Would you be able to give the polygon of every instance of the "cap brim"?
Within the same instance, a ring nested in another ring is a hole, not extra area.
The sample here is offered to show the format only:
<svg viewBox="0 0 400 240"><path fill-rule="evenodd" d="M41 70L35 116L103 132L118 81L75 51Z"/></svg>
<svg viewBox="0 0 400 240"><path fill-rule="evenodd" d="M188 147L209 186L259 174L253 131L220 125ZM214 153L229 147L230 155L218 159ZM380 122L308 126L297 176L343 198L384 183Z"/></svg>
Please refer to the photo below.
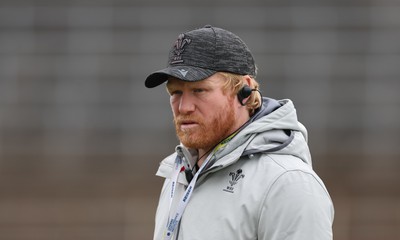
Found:
<svg viewBox="0 0 400 240"><path fill-rule="evenodd" d="M155 72L151 74L146 78L145 83L146 88L152 88L157 86L165 82L170 76L180 79L184 81L197 81L202 80L209 77L218 71L189 66L176 66L172 67L169 67Z"/></svg>

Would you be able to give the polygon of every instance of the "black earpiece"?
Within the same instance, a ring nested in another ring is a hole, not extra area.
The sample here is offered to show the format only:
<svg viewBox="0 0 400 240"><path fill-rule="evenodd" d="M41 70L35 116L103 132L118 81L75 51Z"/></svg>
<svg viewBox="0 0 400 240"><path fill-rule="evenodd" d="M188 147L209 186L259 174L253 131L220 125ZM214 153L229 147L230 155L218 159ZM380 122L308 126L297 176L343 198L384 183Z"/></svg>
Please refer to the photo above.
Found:
<svg viewBox="0 0 400 240"><path fill-rule="evenodd" d="M243 103L243 100L251 95L252 91L255 91L247 85L246 85L241 89L240 89L237 95L239 101L242 106L245 106L245 103Z"/></svg>

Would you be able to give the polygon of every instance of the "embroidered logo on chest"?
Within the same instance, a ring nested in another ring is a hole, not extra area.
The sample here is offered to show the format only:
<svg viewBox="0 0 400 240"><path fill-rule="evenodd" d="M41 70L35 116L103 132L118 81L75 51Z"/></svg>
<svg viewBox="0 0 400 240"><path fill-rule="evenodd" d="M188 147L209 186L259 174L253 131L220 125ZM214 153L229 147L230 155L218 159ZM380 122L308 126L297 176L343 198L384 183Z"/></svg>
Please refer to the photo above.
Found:
<svg viewBox="0 0 400 240"><path fill-rule="evenodd" d="M230 185L229 185L225 188L222 190L230 193L234 193L234 185L236 185L240 179L244 178L246 176L243 173L242 169L239 169L235 172L230 172L229 175L229 181L228 181Z"/></svg>

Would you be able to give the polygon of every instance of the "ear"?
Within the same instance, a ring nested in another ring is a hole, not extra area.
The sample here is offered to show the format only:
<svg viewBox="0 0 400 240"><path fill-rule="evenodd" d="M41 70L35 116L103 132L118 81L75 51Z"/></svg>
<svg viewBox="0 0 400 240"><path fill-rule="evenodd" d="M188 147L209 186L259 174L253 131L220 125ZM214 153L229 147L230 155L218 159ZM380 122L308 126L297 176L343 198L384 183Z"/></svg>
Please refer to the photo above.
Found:
<svg viewBox="0 0 400 240"><path fill-rule="evenodd" d="M242 106L244 106L246 105L242 103L246 103L251 94L253 87L249 84L251 84L251 77L249 75L245 75L244 77L243 75L243 79L245 86L241 89L243 90L248 89L246 90L251 91L243 97L241 98L239 98L239 102L240 102Z"/></svg>
<svg viewBox="0 0 400 240"><path fill-rule="evenodd" d="M244 81L246 85L250 86L250 87L253 88L253 87L249 85L251 84L251 77L249 75L245 75L244 77L243 75L243 81Z"/></svg>

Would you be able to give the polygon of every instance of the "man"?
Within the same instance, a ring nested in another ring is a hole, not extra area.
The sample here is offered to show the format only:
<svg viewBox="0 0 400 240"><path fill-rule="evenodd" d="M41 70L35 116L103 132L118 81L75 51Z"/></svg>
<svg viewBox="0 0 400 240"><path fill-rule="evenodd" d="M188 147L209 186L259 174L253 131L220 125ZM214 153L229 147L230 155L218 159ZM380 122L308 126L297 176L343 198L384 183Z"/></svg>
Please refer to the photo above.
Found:
<svg viewBox="0 0 400 240"><path fill-rule="evenodd" d="M296 111L291 100L277 100L261 97L256 80L256 66L251 52L242 40L233 33L220 28L205 26L179 35L169 54L168 67L148 76L145 82L146 87L152 88L166 82L176 130L180 143L175 152L161 162L157 175L165 178L157 210L154 239L205 240L245 240L249 239L268 240L325 240L332 239L333 205L324 184L312 169L306 130L297 120Z"/></svg>

